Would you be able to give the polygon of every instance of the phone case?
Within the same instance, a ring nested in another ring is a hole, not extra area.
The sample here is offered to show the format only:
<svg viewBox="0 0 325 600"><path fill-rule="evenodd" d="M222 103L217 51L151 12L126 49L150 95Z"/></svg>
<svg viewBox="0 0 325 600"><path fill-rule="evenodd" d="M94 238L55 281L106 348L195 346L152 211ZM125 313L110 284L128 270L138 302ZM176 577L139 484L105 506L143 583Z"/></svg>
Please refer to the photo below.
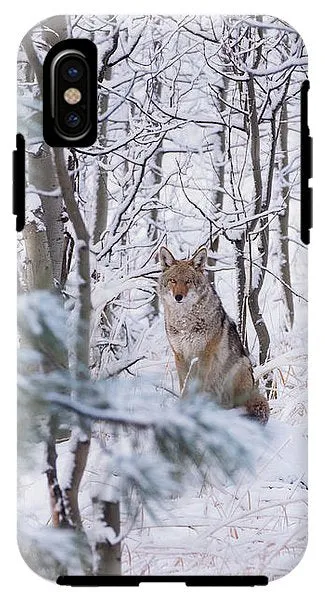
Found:
<svg viewBox="0 0 325 600"><path fill-rule="evenodd" d="M189 584L263 584L289 573L303 556L307 538L307 233L301 235L301 225L309 230L303 203L309 172L303 154L309 144L306 114L307 54L301 37L289 24L271 16L99 16L55 16L34 27L23 39L18 54L18 150L27 174L15 182L25 194L25 210L18 206L18 328L19 332L18 379L18 541L23 558L36 573L62 584L128 584L146 580L182 579ZM91 147L51 148L43 140L43 61L52 45L69 38L92 39L98 50L98 138Z"/></svg>

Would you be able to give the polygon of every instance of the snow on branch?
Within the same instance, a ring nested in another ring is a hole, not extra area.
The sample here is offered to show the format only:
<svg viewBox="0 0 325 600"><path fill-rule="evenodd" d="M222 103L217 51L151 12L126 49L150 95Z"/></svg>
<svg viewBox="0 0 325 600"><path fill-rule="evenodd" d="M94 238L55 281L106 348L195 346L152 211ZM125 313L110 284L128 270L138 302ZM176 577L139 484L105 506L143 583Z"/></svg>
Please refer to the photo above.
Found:
<svg viewBox="0 0 325 600"><path fill-rule="evenodd" d="M131 434L143 432L150 435L152 450L147 458L137 456L131 443L123 458L112 455L112 460L120 476L133 481L141 492L141 496L161 496L166 488L172 494L177 478L175 473L184 473L187 465L194 465L199 472L203 472L207 464L218 465L223 472L232 477L241 469L253 468L256 451L265 436L260 426L247 420L235 411L226 411L220 408L209 397L193 392L186 400L180 399L162 410L157 404L155 382L138 377L135 385L133 381L115 376L102 380L81 379L66 369L52 370L48 372L31 371L27 369L19 377L18 383L20 392L27 402L38 402L60 422L67 411L90 426L99 421L122 428L130 429ZM41 354L45 346L42 342L44 330L40 325L44 307L39 301L40 296L44 300L44 293L36 292L37 301L31 302L29 295L20 301L20 316L24 319L26 305L33 330L38 333L38 347ZM50 297L54 304L54 313L60 317L48 321L49 331L44 332L46 336L56 331L57 320L63 322L64 309L58 299ZM172 473L169 486L164 476L161 480L159 473ZM156 457L161 463L158 470L155 465ZM166 400L171 398L167 392Z"/></svg>
<svg viewBox="0 0 325 600"><path fill-rule="evenodd" d="M297 58L292 58L287 60L276 66L265 68L267 69L255 69L245 68L246 72L255 77L263 77L281 72L290 68L295 67L303 67L307 66L308 62L307 57Z"/></svg>

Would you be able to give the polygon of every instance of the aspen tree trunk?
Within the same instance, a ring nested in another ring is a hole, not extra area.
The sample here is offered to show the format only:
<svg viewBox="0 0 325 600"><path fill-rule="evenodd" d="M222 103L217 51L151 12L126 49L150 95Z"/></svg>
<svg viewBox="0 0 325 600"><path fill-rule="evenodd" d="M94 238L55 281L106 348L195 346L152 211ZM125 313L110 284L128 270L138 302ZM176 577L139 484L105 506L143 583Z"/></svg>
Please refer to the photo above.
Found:
<svg viewBox="0 0 325 600"><path fill-rule="evenodd" d="M152 167L152 173L153 185L159 187L161 180L161 174L163 159L163 148L161 143L158 148L153 158ZM159 212L155 206L150 212L150 220L151 222L148 228L148 239L154 242L158 237L158 233L157 224ZM152 95L156 104L160 105L162 100L162 85L159 76L152 79ZM151 301L152 311L150 315L150 322L159 314L159 303L158 294L155 294ZM153 45L153 53L156 54L160 43L154 40ZM157 16L154 21L158 28L162 20ZM159 191L153 198L153 201L159 201ZM158 264L158 258L156 254L155 260Z"/></svg>
<svg viewBox="0 0 325 600"><path fill-rule="evenodd" d="M32 269L32 273L36 272L40 280L37 285L53 287L53 277L61 281L64 243L63 226L60 216L65 205L77 237L77 259L79 280L76 335L75 364L76 377L88 379L90 300L89 246L89 236L74 198L72 183L65 161L63 148L51 150L44 144L41 153L30 156L28 167L29 181L37 190L41 199L45 230L40 229L40 236L36 237L34 222L26 227L25 240L29 258L38 259ZM88 543L85 535L82 531L82 524L78 501L79 487L88 456L90 441L90 430L86 423L83 424L83 431L75 430L70 441L71 471L69 487L63 491L63 521L57 513L57 508L54 501L57 482L55 441L55 424L50 420L50 438L47 445L47 456L49 467L47 474L52 512L53 525L58 526L66 523L80 531L80 556L86 574L90 573L89 560L83 561L84 549ZM22 42L30 63L37 77L41 96L43 89L43 77L42 66L29 33ZM45 39L50 38L54 43L67 37L67 31L65 17L56 17L51 20L53 31L46 29ZM44 268L39 268L40 261L44 261Z"/></svg>
<svg viewBox="0 0 325 600"><path fill-rule="evenodd" d="M218 133L219 143L219 152L216 161L220 163L218 167L218 178L217 182L218 188L213 199L216 215L218 210L223 208L224 193L223 189L225 184L225 162L226 140L226 134L225 127L222 127L220 132ZM220 89L220 99L218 103L220 112L223 110L223 100L226 100L227 94L227 80L223 76L222 81L222 85ZM214 253L218 253L219 241L219 236L211 234L210 237L210 248ZM208 275L210 283L214 284L215 278L215 273L209 270ZM216 266L217 260L211 257L208 257L208 266Z"/></svg>
<svg viewBox="0 0 325 600"><path fill-rule="evenodd" d="M26 250L26 280L28 291L32 291L38 289L51 289L53 286L53 272L47 237L45 228L41 230L39 223L33 221L25 225L24 230L24 238Z"/></svg>
<svg viewBox="0 0 325 600"><path fill-rule="evenodd" d="M29 185L34 186L40 198L43 212L42 218L44 223L52 269L52 281L49 287L53 287L53 278L61 284L64 249L64 229L62 220L63 202L58 183L51 149L44 142L41 149L35 153L29 151L27 170ZM40 95L43 95L43 70L29 32L23 40L22 44L33 72L36 76L39 85ZM47 21L48 28L43 37L50 45L67 38L67 29L65 16L57 16ZM38 246L39 240L32 234L31 240L27 240L31 228L24 228L24 236L31 254L38 253L37 247L33 252L30 244ZM44 237L44 233L38 237Z"/></svg>
<svg viewBox="0 0 325 600"><path fill-rule="evenodd" d="M92 237L93 243L96 244L100 239L107 226L108 204L108 190L107 192L108 178L107 171L97 162L98 174L98 183L95 213L95 220L93 228ZM109 58L116 50L118 42L118 31L117 29L112 39L112 46L110 50L104 57L104 63L99 74L99 83L108 84L111 78L111 68L109 64ZM107 136L107 120L105 119L98 123L98 142L105 148ZM109 101L109 92L105 94L100 94L99 99L98 114L103 116L107 112ZM102 159L103 165L107 164L105 155ZM116 24L116 18L112 23Z"/></svg>
<svg viewBox="0 0 325 600"><path fill-rule="evenodd" d="M153 183L158 186L161 182L161 170L162 166L163 154L162 149L159 147L158 151L154 159ZM157 208L153 208L150 212L151 223L149 226L148 235L149 239L153 241L157 240L158 236L158 230L156 224L158 220L158 212ZM151 301L152 311L150 316L150 320L157 316L159 312L159 303L158 294L155 294ZM154 196L153 200L159 200L159 193L155 196ZM159 261L156 255L156 263ZM159 88L161 87L159 83Z"/></svg>
<svg viewBox="0 0 325 600"><path fill-rule="evenodd" d="M76 315L76 334L74 366L70 364L70 369L74 369L76 378L86 382L89 378L89 330L91 307L90 279L89 244L90 237L81 215L75 198L71 179L68 172L63 148L54 148L54 156L58 179L65 205L77 239L76 245L78 280L77 302L75 307ZM72 525L79 533L80 555L85 574L92 574L92 568L82 549L88 547L87 537L83 529L79 503L79 488L87 462L90 447L91 429L87 421L81 419L81 428L76 427L72 432L69 444L70 456L70 478L67 486L63 491L64 503L67 516ZM81 392L74 400L85 402Z"/></svg>
<svg viewBox="0 0 325 600"><path fill-rule="evenodd" d="M279 218L280 228L281 259L280 262L280 276L282 280L286 285L282 286L286 306L288 313L291 329L294 322L294 307L293 296L291 290L291 278L290 267L289 246L288 231L290 199L289 176L286 172L284 176L282 174L283 182L281 190L284 208ZM280 119L280 167L281 171L287 169L288 165L288 114L287 103L286 100L283 104Z"/></svg>
<svg viewBox="0 0 325 600"><path fill-rule="evenodd" d="M48 246L49 256L51 261L52 273L52 281L49 287L53 286L53 279L61 284L62 271L64 251L64 229L62 220L63 202L61 194L58 188L58 182L50 148L44 144L42 149L38 154L28 153L28 172L29 184L35 187L40 198L43 211L43 219ZM34 238L34 243L38 246L38 239ZM30 230L27 226L26 238Z"/></svg>
<svg viewBox="0 0 325 600"><path fill-rule="evenodd" d="M260 156L260 134L258 121L254 82L254 78L250 75L247 82L249 110L250 114L250 151L255 193L255 214L261 213L263 190ZM268 355L270 340L269 335L259 304L259 295L264 281L265 271L260 269L258 280L253 286L251 276L248 300L248 304L252 320L259 342L259 361L262 365L266 360ZM268 249L268 225L261 219L261 229L265 224L265 228L258 236L258 248L262 267L267 265Z"/></svg>
<svg viewBox="0 0 325 600"><path fill-rule="evenodd" d="M238 331L242 342L247 351L248 350L247 329L247 319L248 297L247 283L246 276L244 256L245 248L245 233L243 233L241 239L234 241L235 255L236 283L237 283L236 297L237 303L237 319Z"/></svg>
<svg viewBox="0 0 325 600"><path fill-rule="evenodd" d="M97 542L95 548L94 573L97 576L103 575L116 576L121 576L121 544L119 540L116 544L107 538ZM102 522L104 527L109 527L111 534L115 534L117 538L120 534L120 507L119 502L113 502L95 499L93 499L93 504L95 520Z"/></svg>

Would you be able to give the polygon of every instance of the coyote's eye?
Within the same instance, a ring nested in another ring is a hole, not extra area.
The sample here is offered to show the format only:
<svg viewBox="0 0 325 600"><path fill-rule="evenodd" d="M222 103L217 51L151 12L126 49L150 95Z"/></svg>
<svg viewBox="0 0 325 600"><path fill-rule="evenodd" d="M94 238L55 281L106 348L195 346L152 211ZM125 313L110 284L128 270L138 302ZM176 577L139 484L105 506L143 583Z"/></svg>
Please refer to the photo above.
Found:
<svg viewBox="0 0 325 600"><path fill-rule="evenodd" d="M175 279L171 279L168 281L172 284L175 284L176 282L176 280Z"/></svg>

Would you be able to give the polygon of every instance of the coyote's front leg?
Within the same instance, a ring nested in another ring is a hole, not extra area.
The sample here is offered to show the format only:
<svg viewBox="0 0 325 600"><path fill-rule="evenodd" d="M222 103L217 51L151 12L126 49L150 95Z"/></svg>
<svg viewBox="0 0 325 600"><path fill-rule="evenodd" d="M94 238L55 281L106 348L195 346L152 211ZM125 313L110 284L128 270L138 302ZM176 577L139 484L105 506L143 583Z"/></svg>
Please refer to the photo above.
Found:
<svg viewBox="0 0 325 600"><path fill-rule="evenodd" d="M186 379L186 378L188 371L188 367L186 362L184 358L181 354L174 352L175 363L178 376L179 380L180 392L181 395L183 395L183 390Z"/></svg>
<svg viewBox="0 0 325 600"><path fill-rule="evenodd" d="M185 397L189 390L191 382L198 380L198 358L193 358L190 364L185 360L183 356L175 353L175 362L178 374L180 387L180 393L181 397Z"/></svg>

